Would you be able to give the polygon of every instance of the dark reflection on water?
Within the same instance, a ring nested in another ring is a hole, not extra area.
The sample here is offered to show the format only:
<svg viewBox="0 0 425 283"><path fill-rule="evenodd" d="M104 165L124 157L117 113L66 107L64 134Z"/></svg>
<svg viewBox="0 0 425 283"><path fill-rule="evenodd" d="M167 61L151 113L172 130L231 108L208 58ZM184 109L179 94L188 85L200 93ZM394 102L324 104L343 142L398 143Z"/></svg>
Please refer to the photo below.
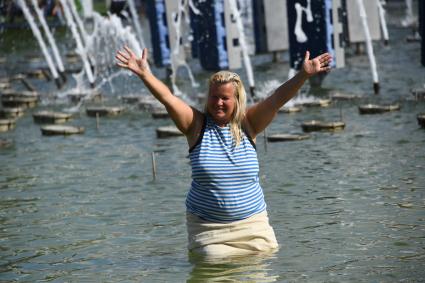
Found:
<svg viewBox="0 0 425 283"><path fill-rule="evenodd" d="M270 261L274 259L274 255L258 255L254 254L250 256L215 259L203 259L189 254L189 259L193 266L193 268L189 275L189 277L186 282L190 283L199 282L277 282L278 277L270 267Z"/></svg>

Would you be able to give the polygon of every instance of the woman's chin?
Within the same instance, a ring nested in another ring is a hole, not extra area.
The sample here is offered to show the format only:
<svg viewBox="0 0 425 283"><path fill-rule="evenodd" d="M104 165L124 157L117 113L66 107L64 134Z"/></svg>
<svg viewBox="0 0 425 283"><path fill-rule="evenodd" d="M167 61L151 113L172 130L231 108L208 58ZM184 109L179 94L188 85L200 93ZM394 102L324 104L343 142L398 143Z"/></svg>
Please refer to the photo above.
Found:
<svg viewBox="0 0 425 283"><path fill-rule="evenodd" d="M221 126L228 124L230 122L229 119L225 118L227 117L219 116L213 116L213 121L214 119L215 123Z"/></svg>

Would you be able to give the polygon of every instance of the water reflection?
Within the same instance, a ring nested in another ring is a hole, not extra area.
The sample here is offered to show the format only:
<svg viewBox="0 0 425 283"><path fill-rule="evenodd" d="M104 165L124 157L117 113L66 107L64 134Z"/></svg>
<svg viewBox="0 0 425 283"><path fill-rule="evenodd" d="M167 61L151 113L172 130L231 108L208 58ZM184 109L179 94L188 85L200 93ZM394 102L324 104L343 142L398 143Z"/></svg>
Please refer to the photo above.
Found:
<svg viewBox="0 0 425 283"><path fill-rule="evenodd" d="M276 256L272 254L254 254L249 256L211 259L201 258L198 256L190 254L189 259L193 267L186 282L265 282L276 282L278 278L278 275L273 275L273 271L270 267L271 261Z"/></svg>

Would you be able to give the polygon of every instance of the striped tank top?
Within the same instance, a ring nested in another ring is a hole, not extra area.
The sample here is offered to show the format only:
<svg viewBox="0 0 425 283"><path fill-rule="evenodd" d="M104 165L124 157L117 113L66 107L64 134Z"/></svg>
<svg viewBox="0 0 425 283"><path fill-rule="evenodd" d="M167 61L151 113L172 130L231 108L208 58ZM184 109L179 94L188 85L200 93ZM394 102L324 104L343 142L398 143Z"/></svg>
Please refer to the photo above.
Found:
<svg viewBox="0 0 425 283"><path fill-rule="evenodd" d="M187 211L208 221L215 222L230 222L245 219L266 209L263 192L259 182L259 166L254 143L244 134L239 146L235 147L229 126L221 127L215 124L211 117L205 115L204 127L197 144L189 150L189 154L192 170L192 180L191 187L186 199Z"/></svg>

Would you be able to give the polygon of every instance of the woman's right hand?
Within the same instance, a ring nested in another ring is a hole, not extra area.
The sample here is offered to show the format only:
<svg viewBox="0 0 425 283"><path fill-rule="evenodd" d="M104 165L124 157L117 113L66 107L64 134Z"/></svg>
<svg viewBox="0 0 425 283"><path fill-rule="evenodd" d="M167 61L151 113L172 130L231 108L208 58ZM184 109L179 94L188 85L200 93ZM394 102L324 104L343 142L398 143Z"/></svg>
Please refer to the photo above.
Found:
<svg viewBox="0 0 425 283"><path fill-rule="evenodd" d="M124 50L118 50L115 58L118 60L117 65L123 68L127 69L131 71L137 75L142 78L147 74L150 73L149 65L147 60L148 52L147 48L143 48L142 57L137 57L135 53L127 46L124 46Z"/></svg>

